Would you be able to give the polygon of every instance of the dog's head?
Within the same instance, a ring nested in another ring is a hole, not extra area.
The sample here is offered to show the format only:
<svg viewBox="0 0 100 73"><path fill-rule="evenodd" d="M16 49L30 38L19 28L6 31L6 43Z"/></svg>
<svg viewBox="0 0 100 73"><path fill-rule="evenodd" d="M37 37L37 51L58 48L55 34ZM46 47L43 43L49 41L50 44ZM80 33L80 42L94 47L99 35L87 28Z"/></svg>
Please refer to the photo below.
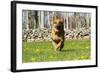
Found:
<svg viewBox="0 0 100 73"><path fill-rule="evenodd" d="M52 28L53 28L55 32L59 32L59 31L63 30L64 24L63 26L64 22L64 21L62 17L60 16L54 16L52 22Z"/></svg>

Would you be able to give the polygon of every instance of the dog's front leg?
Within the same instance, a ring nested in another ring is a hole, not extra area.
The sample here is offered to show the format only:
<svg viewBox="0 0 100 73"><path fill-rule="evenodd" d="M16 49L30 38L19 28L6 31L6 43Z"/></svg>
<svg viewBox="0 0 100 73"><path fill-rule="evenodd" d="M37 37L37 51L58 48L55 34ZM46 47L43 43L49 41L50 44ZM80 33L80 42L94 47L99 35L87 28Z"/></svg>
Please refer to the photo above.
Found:
<svg viewBox="0 0 100 73"><path fill-rule="evenodd" d="M63 41L60 41L57 45L56 49L57 47L57 51L58 49L60 51Z"/></svg>
<svg viewBox="0 0 100 73"><path fill-rule="evenodd" d="M57 49L59 49L61 45L62 42L60 41L57 45Z"/></svg>

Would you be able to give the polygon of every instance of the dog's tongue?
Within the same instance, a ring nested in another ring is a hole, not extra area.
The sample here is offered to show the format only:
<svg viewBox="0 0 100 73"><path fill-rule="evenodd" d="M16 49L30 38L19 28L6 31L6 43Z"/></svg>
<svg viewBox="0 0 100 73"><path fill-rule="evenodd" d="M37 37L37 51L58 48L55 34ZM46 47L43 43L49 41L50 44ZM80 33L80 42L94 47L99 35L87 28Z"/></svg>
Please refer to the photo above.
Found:
<svg viewBox="0 0 100 73"><path fill-rule="evenodd" d="M56 29L56 32L59 32L59 29Z"/></svg>

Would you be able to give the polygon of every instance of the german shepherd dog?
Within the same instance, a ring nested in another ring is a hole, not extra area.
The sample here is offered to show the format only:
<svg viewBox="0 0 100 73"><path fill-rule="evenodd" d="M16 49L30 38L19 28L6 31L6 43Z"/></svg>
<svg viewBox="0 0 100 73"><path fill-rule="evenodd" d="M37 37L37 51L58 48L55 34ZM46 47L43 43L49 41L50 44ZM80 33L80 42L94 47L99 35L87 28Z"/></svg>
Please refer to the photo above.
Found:
<svg viewBox="0 0 100 73"><path fill-rule="evenodd" d="M54 47L54 49L57 53L57 51L61 51L64 45L64 21L62 17L60 16L54 16L52 21L51 22L51 26L52 24L51 29L51 35L52 43Z"/></svg>

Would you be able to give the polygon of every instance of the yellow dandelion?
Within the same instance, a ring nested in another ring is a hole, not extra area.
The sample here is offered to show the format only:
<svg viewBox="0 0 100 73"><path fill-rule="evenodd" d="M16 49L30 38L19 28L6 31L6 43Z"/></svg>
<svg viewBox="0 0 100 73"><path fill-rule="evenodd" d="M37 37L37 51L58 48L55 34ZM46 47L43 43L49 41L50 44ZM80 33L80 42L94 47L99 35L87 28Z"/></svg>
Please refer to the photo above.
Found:
<svg viewBox="0 0 100 73"><path fill-rule="evenodd" d="M86 50L87 49L90 47L86 46Z"/></svg>
<svg viewBox="0 0 100 73"><path fill-rule="evenodd" d="M52 56L52 55L48 57L50 58L55 58Z"/></svg>
<svg viewBox="0 0 100 73"><path fill-rule="evenodd" d="M36 51L38 54L41 50L40 49L36 49Z"/></svg>
<svg viewBox="0 0 100 73"><path fill-rule="evenodd" d="M36 58L33 58L30 60L35 61L36 61Z"/></svg>
<svg viewBox="0 0 100 73"><path fill-rule="evenodd" d="M85 59L85 56L82 56L79 58L84 59Z"/></svg>

